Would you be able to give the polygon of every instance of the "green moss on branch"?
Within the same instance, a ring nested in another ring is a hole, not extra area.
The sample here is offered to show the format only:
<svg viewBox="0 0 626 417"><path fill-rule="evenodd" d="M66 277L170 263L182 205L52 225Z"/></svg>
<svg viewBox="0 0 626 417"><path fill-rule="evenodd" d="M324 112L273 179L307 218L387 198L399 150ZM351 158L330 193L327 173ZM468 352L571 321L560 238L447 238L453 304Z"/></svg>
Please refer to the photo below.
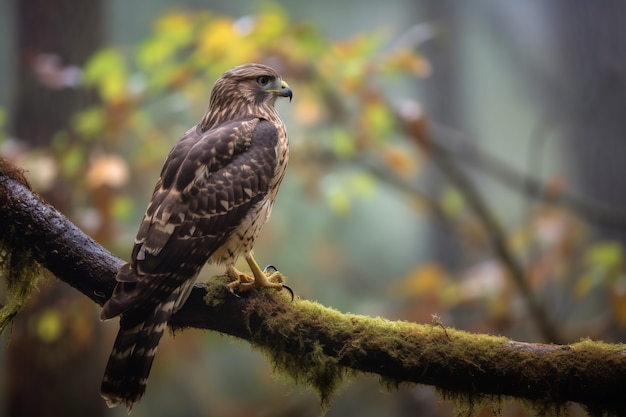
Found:
<svg viewBox="0 0 626 417"><path fill-rule="evenodd" d="M296 381L312 385L320 394L323 403L327 403L345 378L360 372L377 374L385 386L392 387L406 383L434 385L448 398L453 398L467 410L475 410L486 401L497 404L505 397L519 397L536 410L551 411L555 416L569 402L578 402L588 409L592 415L626 415L626 406L621 399L621 391L626 381L626 345L587 341L566 345L535 344L516 342L504 337L476 334L445 327L439 324L420 324L342 313L314 302L297 299L292 302L287 294L270 290L253 293L240 300L227 295L214 313L223 319L219 325L210 327L248 340L267 355L279 372L288 375ZM224 282L212 279L205 290L215 294L224 294ZM188 313L185 307L181 313L185 318Z"/></svg>
<svg viewBox="0 0 626 417"><path fill-rule="evenodd" d="M25 225L11 223L9 216L1 216L5 224L0 235L0 275L6 283L6 297L4 305L0 310L0 335L9 326L15 316L23 306L31 292L37 288L37 283L42 275L42 269L40 265L34 258L28 241L24 239L24 235L20 228ZM5 158L0 158L0 176L8 179L26 189L31 190L22 170L12 165ZM4 200L0 200L1 205Z"/></svg>

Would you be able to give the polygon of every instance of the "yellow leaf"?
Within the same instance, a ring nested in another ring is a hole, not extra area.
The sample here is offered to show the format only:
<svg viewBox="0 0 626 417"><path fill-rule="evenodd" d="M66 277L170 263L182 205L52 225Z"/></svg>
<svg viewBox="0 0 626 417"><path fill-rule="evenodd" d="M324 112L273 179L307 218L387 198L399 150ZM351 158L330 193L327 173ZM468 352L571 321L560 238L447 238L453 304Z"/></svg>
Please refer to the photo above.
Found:
<svg viewBox="0 0 626 417"><path fill-rule="evenodd" d="M273 7L272 10L261 13L255 20L255 28L252 33L251 36L255 38L259 44L265 44L270 41L274 40L284 33L284 31L287 26L287 18L283 10L278 7Z"/></svg>
<svg viewBox="0 0 626 417"><path fill-rule="evenodd" d="M61 314L56 309L47 309L42 313L37 322L36 327L36 333L40 340L46 343L52 343L58 340L61 336L64 328Z"/></svg>
<svg viewBox="0 0 626 417"><path fill-rule="evenodd" d="M415 268L403 279L397 287L397 293L402 296L408 298L418 298L427 295L437 293L445 284L447 280L447 276L445 272L439 265L432 263L426 263Z"/></svg>
<svg viewBox="0 0 626 417"><path fill-rule="evenodd" d="M398 71L408 73L415 76L422 77L428 76L432 71L430 63L422 56L410 50L404 49L398 49L389 55L383 63L382 69L386 71Z"/></svg>
<svg viewBox="0 0 626 417"><path fill-rule="evenodd" d="M409 177L415 173L417 166L416 161L414 160L406 149L402 149L396 146L388 146L381 150L381 155L383 159L394 171L403 176Z"/></svg>
<svg viewBox="0 0 626 417"><path fill-rule="evenodd" d="M389 110L388 106L384 105L382 101L378 100L375 100L368 103L363 110L363 119L367 125L366 128L373 138L380 142L383 142L388 139L393 129L395 119Z"/></svg>
<svg viewBox="0 0 626 417"><path fill-rule="evenodd" d="M179 12L174 12L165 15L155 22L155 33L170 40L168 41L177 45L182 45L190 42L193 37L193 22L190 16L185 13Z"/></svg>
<svg viewBox="0 0 626 417"><path fill-rule="evenodd" d="M233 43L240 37L239 33L235 30L235 26L233 20L227 17L222 17L205 26L199 35L199 49L200 53L205 53L211 56L219 57L227 54Z"/></svg>
<svg viewBox="0 0 626 417"><path fill-rule="evenodd" d="M295 116L298 121L303 124L313 124L318 122L322 119L323 112L319 102L312 97L311 98L311 94L307 94L303 92L303 93L298 94L298 99L295 104Z"/></svg>

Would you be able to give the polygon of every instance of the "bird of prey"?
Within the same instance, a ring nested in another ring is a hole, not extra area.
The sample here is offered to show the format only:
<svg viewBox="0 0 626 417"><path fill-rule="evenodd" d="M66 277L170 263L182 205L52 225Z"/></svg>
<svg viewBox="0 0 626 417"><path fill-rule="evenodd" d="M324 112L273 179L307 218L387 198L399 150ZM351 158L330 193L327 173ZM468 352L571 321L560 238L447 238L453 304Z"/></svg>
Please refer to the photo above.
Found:
<svg viewBox="0 0 626 417"><path fill-rule="evenodd" d="M288 141L285 127L274 105L278 97L292 97L292 90L274 69L260 64L245 64L225 72L216 82L212 90L208 110L199 123L187 131L170 152L165 162L135 239L130 261L122 266L116 276L117 283L112 296L103 307L101 314L102 321L121 315L120 328L106 368L101 387L101 394L111 408L124 402L128 411L143 396L147 380L157 347L169 319L186 301L204 263L225 265L227 274L232 280L227 289L235 294L261 287L284 288L279 272L267 273L261 270L252 255L253 244L269 216L287 165L288 155ZM240 254L244 256L252 272L251 277L235 269L234 264Z"/></svg>

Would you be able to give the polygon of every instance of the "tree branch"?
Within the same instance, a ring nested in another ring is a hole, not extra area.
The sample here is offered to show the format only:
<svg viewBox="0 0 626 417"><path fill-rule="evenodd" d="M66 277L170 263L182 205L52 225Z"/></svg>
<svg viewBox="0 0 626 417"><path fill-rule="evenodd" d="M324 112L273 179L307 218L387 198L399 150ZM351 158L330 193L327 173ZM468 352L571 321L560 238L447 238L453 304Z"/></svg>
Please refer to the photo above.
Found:
<svg viewBox="0 0 626 417"><path fill-rule="evenodd" d="M501 337L473 334L443 327L439 324L423 325L341 313L313 302L297 299L293 303L284 292L258 291L243 299L233 298L224 288L224 277L216 277L208 283L196 286L186 304L172 319L170 325L174 329L192 327L214 330L246 340L266 353L279 371L286 372L298 382L310 383L319 391L323 401L327 401L343 377L357 371L378 374L389 387L405 382L434 385L447 394L456 396L465 405L484 395L497 402L500 396L511 396L529 400L541 407L556 410L569 401L581 403L592 415L625 415L626 406L621 395L626 382L626 358L624 346L587 341L566 346L520 343ZM4 245L3 251L30 250L33 258L61 279L102 306L114 288L114 278L121 261L84 234L60 213L43 201L18 179L13 178L0 165L0 239Z"/></svg>
<svg viewBox="0 0 626 417"><path fill-rule="evenodd" d="M566 191L562 191L556 194L543 183L531 175L524 175L489 153L460 133L449 127L443 125L432 123L432 130L439 146L456 159L473 169L481 171L494 180L510 188L515 189L533 199L558 206L564 207L595 224L602 224L607 226L626 227L626 211L618 207L613 206Z"/></svg>

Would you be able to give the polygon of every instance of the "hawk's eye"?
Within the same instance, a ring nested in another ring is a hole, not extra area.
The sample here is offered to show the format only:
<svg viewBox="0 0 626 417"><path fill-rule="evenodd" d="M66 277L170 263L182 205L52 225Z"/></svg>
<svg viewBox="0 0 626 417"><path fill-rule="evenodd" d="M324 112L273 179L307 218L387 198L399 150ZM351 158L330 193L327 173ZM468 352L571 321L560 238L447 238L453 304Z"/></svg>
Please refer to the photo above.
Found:
<svg viewBox="0 0 626 417"><path fill-rule="evenodd" d="M260 76L257 78L257 82L261 87L265 87L270 81L270 77L266 76Z"/></svg>

